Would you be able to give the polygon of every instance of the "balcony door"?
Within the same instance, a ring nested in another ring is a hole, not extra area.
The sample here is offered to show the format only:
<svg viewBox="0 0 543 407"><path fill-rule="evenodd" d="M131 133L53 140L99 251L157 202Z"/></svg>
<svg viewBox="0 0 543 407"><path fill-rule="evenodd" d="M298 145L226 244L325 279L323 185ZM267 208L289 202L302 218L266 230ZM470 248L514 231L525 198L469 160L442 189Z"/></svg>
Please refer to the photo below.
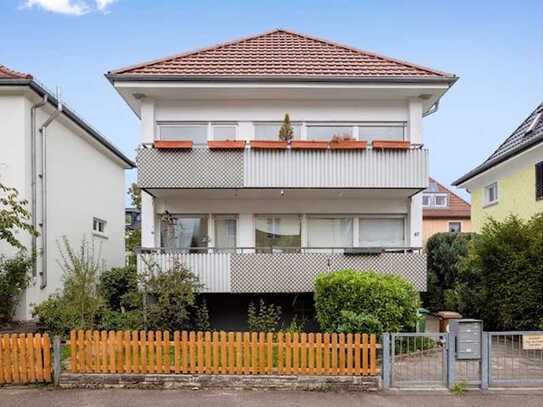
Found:
<svg viewBox="0 0 543 407"><path fill-rule="evenodd" d="M255 221L255 237L256 247L258 252L298 252L301 246L301 220L299 215L257 215Z"/></svg>
<svg viewBox="0 0 543 407"><path fill-rule="evenodd" d="M208 238L208 217L204 215L190 215L186 216L176 215L171 215L161 221L161 238L163 247L171 249L177 249L191 253L207 252Z"/></svg>
<svg viewBox="0 0 543 407"><path fill-rule="evenodd" d="M214 244L216 251L226 253L231 253L235 252L237 237L237 217L234 215L215 215L214 220L215 240Z"/></svg>

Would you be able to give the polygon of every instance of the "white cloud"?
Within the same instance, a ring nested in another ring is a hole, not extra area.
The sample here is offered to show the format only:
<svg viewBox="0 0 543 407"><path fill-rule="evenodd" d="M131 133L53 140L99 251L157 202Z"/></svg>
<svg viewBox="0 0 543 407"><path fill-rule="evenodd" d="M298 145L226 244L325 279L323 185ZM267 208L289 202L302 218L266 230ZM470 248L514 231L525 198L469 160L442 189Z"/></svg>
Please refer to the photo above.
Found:
<svg viewBox="0 0 543 407"><path fill-rule="evenodd" d="M63 14L80 16L95 10L106 13L108 6L118 0L25 0L24 7L28 7L30 8L36 6L51 12Z"/></svg>

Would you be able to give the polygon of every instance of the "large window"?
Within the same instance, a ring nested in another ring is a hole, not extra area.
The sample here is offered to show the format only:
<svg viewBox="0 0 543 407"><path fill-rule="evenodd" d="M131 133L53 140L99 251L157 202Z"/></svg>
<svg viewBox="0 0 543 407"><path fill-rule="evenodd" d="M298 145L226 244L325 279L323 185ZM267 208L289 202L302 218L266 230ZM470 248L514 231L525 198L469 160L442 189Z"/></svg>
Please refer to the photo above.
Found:
<svg viewBox="0 0 543 407"><path fill-rule="evenodd" d="M493 184L487 185L484 189L484 204L487 205L497 203L498 199L498 186L497 182L491 183Z"/></svg>
<svg viewBox="0 0 543 407"><path fill-rule="evenodd" d="M324 140L326 141L331 140L335 137L344 138L353 138L353 126L332 125L308 125L307 130L307 140Z"/></svg>
<svg viewBox="0 0 543 407"><path fill-rule="evenodd" d="M322 216L312 216L314 215L308 217L307 223L308 227L308 246L311 247L323 248L336 247L352 247L353 243L353 217Z"/></svg>
<svg viewBox="0 0 543 407"><path fill-rule="evenodd" d="M189 215L185 216L175 215L170 215L161 221L161 234L162 246L168 248L181 249L185 249L189 252L199 252L198 248L205 248L208 244L208 220L207 216Z"/></svg>
<svg viewBox="0 0 543 407"><path fill-rule="evenodd" d="M270 122L266 123L254 123L255 133L255 140L279 140L279 131L282 125L282 122ZM291 123L293 130L293 139L300 139L301 128L300 124Z"/></svg>
<svg viewBox="0 0 543 407"><path fill-rule="evenodd" d="M404 126L359 126L358 129L359 136L357 137L361 140L371 141L374 140L397 140L401 141L404 140Z"/></svg>
<svg viewBox="0 0 543 407"><path fill-rule="evenodd" d="M163 124L159 125L160 137L161 140L192 140L195 145L200 145L207 144L208 123L185 123L183 124Z"/></svg>
<svg viewBox="0 0 543 407"><path fill-rule="evenodd" d="M214 245L219 251L230 252L235 252L236 245L237 227L237 219L235 215L214 215L215 236L215 240Z"/></svg>
<svg viewBox="0 0 543 407"><path fill-rule="evenodd" d="M405 247L405 222L404 218L360 218L359 223L359 245L362 247Z"/></svg>
<svg viewBox="0 0 543 407"><path fill-rule="evenodd" d="M299 215L258 215L255 220L255 236L256 246L259 251L266 251L270 250L277 251L284 251L295 250L301 246L301 223Z"/></svg>

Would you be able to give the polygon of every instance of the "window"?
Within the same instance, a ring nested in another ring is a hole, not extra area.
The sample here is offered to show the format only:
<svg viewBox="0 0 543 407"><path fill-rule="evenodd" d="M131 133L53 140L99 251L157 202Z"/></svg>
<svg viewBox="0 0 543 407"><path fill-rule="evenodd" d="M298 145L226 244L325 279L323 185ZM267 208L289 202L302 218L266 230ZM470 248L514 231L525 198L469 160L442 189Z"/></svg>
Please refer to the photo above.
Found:
<svg viewBox="0 0 543 407"><path fill-rule="evenodd" d="M255 140L279 140L279 131L282 125L282 122L272 122L268 123L254 123L255 133ZM301 128L300 124L291 123L293 130L293 139L300 139Z"/></svg>
<svg viewBox="0 0 543 407"><path fill-rule="evenodd" d="M460 233L462 228L461 226L462 226L461 222L449 222L449 232L454 233Z"/></svg>
<svg viewBox="0 0 543 407"><path fill-rule="evenodd" d="M301 224L299 215L261 215L256 217L255 234L256 247L262 249L258 251L270 250L282 252L301 247Z"/></svg>
<svg viewBox="0 0 543 407"><path fill-rule="evenodd" d="M237 227L237 220L236 216L232 215L214 215L215 236L215 240L214 245L219 251L224 252L235 252L236 245Z"/></svg>
<svg viewBox="0 0 543 407"><path fill-rule="evenodd" d="M105 234L106 223L108 223L106 221L98 218L93 218L93 232L101 234Z"/></svg>
<svg viewBox="0 0 543 407"><path fill-rule="evenodd" d="M208 125L204 123L187 123L185 124L180 124L164 125L166 124L159 125L160 137L161 140L192 140L195 145L202 145L207 144Z"/></svg>
<svg viewBox="0 0 543 407"><path fill-rule="evenodd" d="M353 126L344 126L338 125L334 126L322 125L309 125L307 128L307 140L332 140L334 136L346 138L352 138L353 134Z"/></svg>
<svg viewBox="0 0 543 407"><path fill-rule="evenodd" d="M359 245L362 247L405 247L405 223L403 218L360 218L359 223Z"/></svg>
<svg viewBox="0 0 543 407"><path fill-rule="evenodd" d="M535 166L535 170L536 188L535 186L536 194L536 200L542 200L543 198L543 161L538 163Z"/></svg>
<svg viewBox="0 0 543 407"><path fill-rule="evenodd" d="M237 127L235 124L212 124L212 128L213 140L236 140Z"/></svg>
<svg viewBox="0 0 543 407"><path fill-rule="evenodd" d="M404 141L404 126L359 126L358 130L359 134L359 139L368 141L377 140L397 140Z"/></svg>
<svg viewBox="0 0 543 407"><path fill-rule="evenodd" d="M349 217L325 216L310 216L308 219L308 246L311 247L323 248L336 247L352 247L353 243L353 218Z"/></svg>
<svg viewBox="0 0 543 407"><path fill-rule="evenodd" d="M202 250L197 249L207 247L208 243L208 218L204 215L200 216L196 215L183 216L175 215L171 215L161 221L161 237L162 245L167 248L178 249L185 249L190 253L196 253Z"/></svg>
<svg viewBox="0 0 543 407"><path fill-rule="evenodd" d="M127 225L131 225L133 223L132 214L133 213L126 213L125 216L125 222Z"/></svg>
<svg viewBox="0 0 543 407"><path fill-rule="evenodd" d="M487 205L495 203L498 201L498 186L497 182L494 182L484 188L484 201L485 205Z"/></svg>
<svg viewBox="0 0 543 407"><path fill-rule="evenodd" d="M448 195L445 193L424 193L422 199L422 206L428 208L446 208L448 205Z"/></svg>

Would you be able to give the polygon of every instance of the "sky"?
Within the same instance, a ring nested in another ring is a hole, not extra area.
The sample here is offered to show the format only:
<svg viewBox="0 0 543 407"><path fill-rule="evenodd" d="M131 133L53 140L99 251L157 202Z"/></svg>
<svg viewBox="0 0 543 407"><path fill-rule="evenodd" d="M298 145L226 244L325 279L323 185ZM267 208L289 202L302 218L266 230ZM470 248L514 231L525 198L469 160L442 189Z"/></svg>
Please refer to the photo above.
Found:
<svg viewBox="0 0 543 407"><path fill-rule="evenodd" d="M430 175L447 185L486 159L543 99L543 0L399 0L349 1L293 0L223 1L197 0L0 0L0 64L29 73L51 89L60 86L66 103L130 157L134 158L139 136L138 120L103 75L112 69L278 28L289 29L456 74L461 78L443 97L438 112L424 119L423 141L430 150ZM135 171L128 173L127 182L135 180Z"/></svg>

